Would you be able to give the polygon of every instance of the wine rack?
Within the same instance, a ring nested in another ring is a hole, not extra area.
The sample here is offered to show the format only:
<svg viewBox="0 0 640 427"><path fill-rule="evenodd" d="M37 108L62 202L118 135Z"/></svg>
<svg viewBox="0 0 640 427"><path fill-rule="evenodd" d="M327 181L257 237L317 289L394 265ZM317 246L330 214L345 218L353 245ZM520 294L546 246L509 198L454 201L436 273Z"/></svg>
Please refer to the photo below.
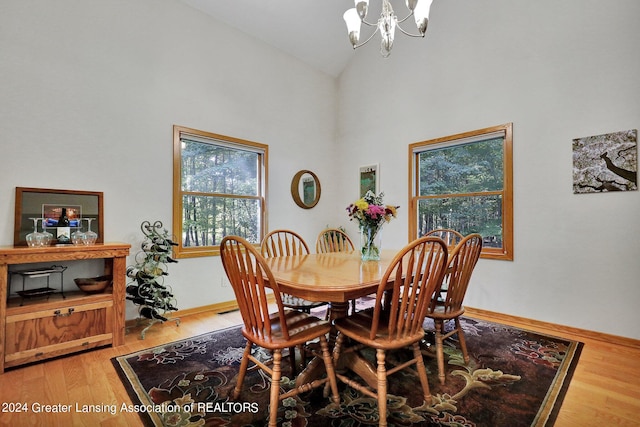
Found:
<svg viewBox="0 0 640 427"><path fill-rule="evenodd" d="M177 310L177 303L170 286L165 283L165 278L168 274L168 264L178 262L170 256L173 246L178 245L171 240L167 230L163 228L162 222L156 220L153 224L145 220L141 225L141 230L145 237L141 245L141 251L136 254L136 264L127 268L127 275L130 280L126 288L126 298L138 306L138 323L145 321L149 324L140 332L143 340L148 329L155 324L168 321L171 313ZM180 322L179 318L171 318L178 326Z"/></svg>

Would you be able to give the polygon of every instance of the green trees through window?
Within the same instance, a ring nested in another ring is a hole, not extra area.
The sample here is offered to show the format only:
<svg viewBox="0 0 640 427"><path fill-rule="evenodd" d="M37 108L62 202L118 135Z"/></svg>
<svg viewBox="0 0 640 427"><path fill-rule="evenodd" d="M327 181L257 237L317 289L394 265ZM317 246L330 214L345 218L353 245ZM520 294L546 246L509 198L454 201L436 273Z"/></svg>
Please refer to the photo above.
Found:
<svg viewBox="0 0 640 427"><path fill-rule="evenodd" d="M512 259L511 128L511 124L410 145L411 167L410 178L412 182L410 200L412 204L412 213L410 217L410 238L416 238L431 230L441 228L453 229L465 235L478 232L483 236L484 244L483 254L487 257Z"/></svg>
<svg viewBox="0 0 640 427"><path fill-rule="evenodd" d="M216 254L219 250L218 245L225 235L237 235L257 244L261 241L264 221L264 198L267 146L255 143L189 129L176 127L174 131L174 179L174 234L180 237L179 253L184 257ZM180 218L180 223L176 225L176 217Z"/></svg>
<svg viewBox="0 0 640 427"><path fill-rule="evenodd" d="M418 207L418 234L422 235L428 231L439 228L455 229L463 234L478 233L489 238L492 246L500 247L502 243L502 200L500 196L503 185L503 138L497 138L484 141L425 151L419 154L420 195L430 197L420 200Z"/></svg>

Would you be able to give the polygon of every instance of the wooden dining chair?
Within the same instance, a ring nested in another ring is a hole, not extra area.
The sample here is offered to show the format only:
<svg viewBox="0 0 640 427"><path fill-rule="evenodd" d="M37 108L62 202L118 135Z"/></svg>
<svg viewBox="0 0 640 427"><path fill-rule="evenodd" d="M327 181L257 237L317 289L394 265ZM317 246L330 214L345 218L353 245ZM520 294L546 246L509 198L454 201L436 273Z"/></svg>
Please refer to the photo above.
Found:
<svg viewBox="0 0 640 427"><path fill-rule="evenodd" d="M448 282L442 300L433 299L426 314L427 317L433 319L435 328L435 342L438 366L438 374L441 385L445 383L444 358L444 340L457 333L465 364L469 362L469 358L464 333L459 318L465 312L463 302L470 280L473 271L479 258L482 248L482 238L480 234L470 234L462 239L450 254L447 275ZM454 320L454 329L448 332L444 332L444 323L450 320Z"/></svg>
<svg viewBox="0 0 640 427"><path fill-rule="evenodd" d="M338 361L341 354L356 351L365 346L376 350L377 370L377 390L373 391L366 386L339 373L338 378L350 386L378 400L379 418L379 426L387 426L387 376L415 364L417 373L421 383L424 400L429 405L431 399L425 366L419 344L424 335L423 321L434 291L439 287L445 273L448 256L446 245L441 239L434 237L423 237L414 241L398 252L380 280L373 309L363 310L334 321L334 325L338 332L334 352L334 362ZM411 346L413 353L413 358L405 363L386 369L386 352ZM356 344L348 348L341 349L347 337Z"/></svg>
<svg viewBox="0 0 640 427"><path fill-rule="evenodd" d="M280 297L279 287L264 258L247 240L236 236L225 236L220 245L220 252L223 266L234 291L244 324L242 332L247 341L240 366L237 382L233 392L233 399L238 399L242 388L249 361L251 361L271 377L269 416L269 426L276 426L279 401L291 396L299 394L328 383L330 387L333 403L339 403L337 382L326 338L331 328L330 323L309 314L294 310L285 310ZM326 369L326 378L299 386L280 395L281 364L282 350L302 345L313 340L319 340L322 358ZM253 344L271 351L273 366L269 367L251 354ZM268 310L269 303L265 283L268 283L276 298L277 312L271 314Z"/></svg>
<svg viewBox="0 0 640 427"><path fill-rule="evenodd" d="M441 238L447 245L450 256L456 245L465 237L460 233L452 229L439 228L437 229L431 230L424 234L426 236L433 236ZM444 279L443 284L440 292L436 293L434 297L441 301L448 285L448 277L446 274Z"/></svg>
<svg viewBox="0 0 640 427"><path fill-rule="evenodd" d="M284 229L278 229L270 232L266 235L261 244L261 254L266 258L281 256L306 255L310 253L307 243L304 240L299 234L293 231ZM328 305L328 302L319 302L311 301L292 295L281 293L281 300L284 307L310 313L312 309L323 306ZM292 347L289 352L292 372L295 374L296 370L295 353L295 348ZM300 354L300 360L301 366L304 362L306 353L303 344L297 346ZM328 310L324 317L328 320Z"/></svg>
<svg viewBox="0 0 640 427"><path fill-rule="evenodd" d="M433 236L441 238L444 241L448 248L450 253L455 247L464 237L462 234L454 230L441 228L437 229L431 230L424 234L424 236Z"/></svg>
<svg viewBox="0 0 640 427"><path fill-rule="evenodd" d="M355 250L353 242L347 234L346 232L336 228L328 228L321 231L318 235L316 241L316 253L347 252ZM356 299L350 300L351 311L355 313L356 305ZM329 310L326 315L329 316Z"/></svg>
<svg viewBox="0 0 640 427"><path fill-rule="evenodd" d="M311 253L305 240L297 233L291 230L279 229L272 231L266 235L261 244L261 254L266 258L281 256L304 255ZM285 307L303 311L310 314L311 309L329 304L326 302L314 302L286 294L282 294L282 300Z"/></svg>
<svg viewBox="0 0 640 427"><path fill-rule="evenodd" d="M316 253L341 252L354 251L355 247L349 236L342 230L335 228L327 228L319 233L316 240Z"/></svg>

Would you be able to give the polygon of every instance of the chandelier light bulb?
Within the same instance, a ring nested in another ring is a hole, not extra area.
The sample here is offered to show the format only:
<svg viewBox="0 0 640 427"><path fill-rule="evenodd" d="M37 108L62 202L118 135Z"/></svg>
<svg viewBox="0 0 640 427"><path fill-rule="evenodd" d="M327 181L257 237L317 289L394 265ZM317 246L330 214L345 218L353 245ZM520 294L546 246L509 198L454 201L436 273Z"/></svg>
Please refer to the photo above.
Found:
<svg viewBox="0 0 640 427"><path fill-rule="evenodd" d="M430 10L431 5L433 0L419 0L414 11L414 16L416 25L421 35L424 36L427 29Z"/></svg>
<svg viewBox="0 0 640 427"><path fill-rule="evenodd" d="M354 0L355 9L356 9L361 20L364 20L367 14L368 8L369 0Z"/></svg>
<svg viewBox="0 0 640 427"><path fill-rule="evenodd" d="M414 11L415 8L419 1L420 0L405 0L405 3L407 7L410 11Z"/></svg>
<svg viewBox="0 0 640 427"><path fill-rule="evenodd" d="M367 15L369 4L369 0L354 0L355 7L348 10L344 13L343 17L347 26L349 39L354 49L362 46L366 44L379 32L381 37L381 53L383 57L388 57L393 46L396 27L402 33L410 37L424 37L427 28L430 9L433 0L405 0L405 4L409 12L403 19L399 19L395 13L391 5L390 0L381 0L382 8L379 19L375 22L370 22L365 19ZM413 16L419 33L417 34L405 31L401 25ZM364 42L360 43L360 32L362 23L375 29Z"/></svg>
<svg viewBox="0 0 640 427"><path fill-rule="evenodd" d="M359 14L355 8L351 8L344 13L343 17L347 26L348 33L350 41L355 50L359 40L361 21Z"/></svg>

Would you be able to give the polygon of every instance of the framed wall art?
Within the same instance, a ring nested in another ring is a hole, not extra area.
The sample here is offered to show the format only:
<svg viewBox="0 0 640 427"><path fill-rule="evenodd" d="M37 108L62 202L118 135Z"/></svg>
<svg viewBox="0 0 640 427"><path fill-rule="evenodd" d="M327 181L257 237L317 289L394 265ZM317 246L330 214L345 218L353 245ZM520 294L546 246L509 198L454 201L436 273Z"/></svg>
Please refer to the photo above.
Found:
<svg viewBox="0 0 640 427"><path fill-rule="evenodd" d="M575 194L586 193L593 193L637 190L637 129L580 138L573 139L573 190Z"/></svg>
<svg viewBox="0 0 640 427"><path fill-rule="evenodd" d="M362 198L369 190L377 194L379 193L379 164L371 164L373 165L361 166L359 169L359 197Z"/></svg>
<svg viewBox="0 0 640 427"><path fill-rule="evenodd" d="M15 202L14 235L14 246L27 246L26 236L36 229L50 232L54 237L53 244L68 243L70 233L83 227L85 231L89 227L98 234L97 243L103 243L103 193L83 191L16 187ZM36 226L34 220L39 220ZM64 224L59 223L63 218ZM81 224L84 219L85 225Z"/></svg>

